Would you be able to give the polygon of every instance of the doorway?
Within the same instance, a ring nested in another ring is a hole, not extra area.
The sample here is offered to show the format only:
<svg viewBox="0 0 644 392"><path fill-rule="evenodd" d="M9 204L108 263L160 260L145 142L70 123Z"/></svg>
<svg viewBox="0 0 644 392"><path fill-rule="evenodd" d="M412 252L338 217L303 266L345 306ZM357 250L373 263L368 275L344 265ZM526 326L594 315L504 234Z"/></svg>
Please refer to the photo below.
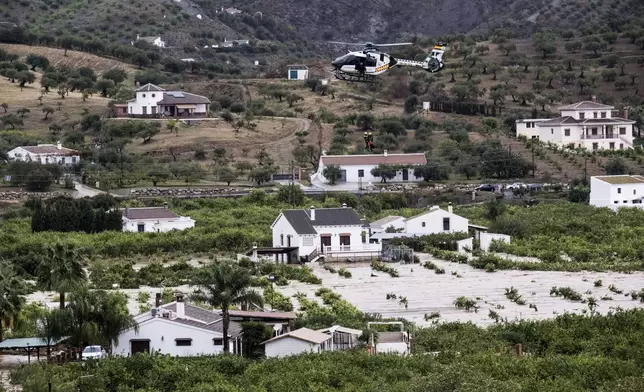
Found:
<svg viewBox="0 0 644 392"><path fill-rule="evenodd" d="M131 346L131 354L133 355L137 353L150 353L150 341L151 340L148 339L144 340L130 340Z"/></svg>
<svg viewBox="0 0 644 392"><path fill-rule="evenodd" d="M324 253L325 253L326 247L330 247L331 245L331 236L329 235L323 235L325 236L321 236L321 252Z"/></svg>
<svg viewBox="0 0 644 392"><path fill-rule="evenodd" d="M409 179L409 174L407 169L403 169L402 171L402 175L403 181L408 181Z"/></svg>

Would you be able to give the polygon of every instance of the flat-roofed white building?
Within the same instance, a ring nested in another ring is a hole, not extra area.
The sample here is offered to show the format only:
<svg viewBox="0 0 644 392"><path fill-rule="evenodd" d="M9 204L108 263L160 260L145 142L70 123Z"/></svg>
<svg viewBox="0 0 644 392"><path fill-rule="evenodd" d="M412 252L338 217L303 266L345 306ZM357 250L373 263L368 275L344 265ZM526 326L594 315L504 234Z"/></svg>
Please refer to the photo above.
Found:
<svg viewBox="0 0 644 392"><path fill-rule="evenodd" d="M614 175L612 176L599 176L591 177L590 186L591 188L589 204L596 207L607 207L616 210L621 207L635 207L644 208L644 177L637 175Z"/></svg>

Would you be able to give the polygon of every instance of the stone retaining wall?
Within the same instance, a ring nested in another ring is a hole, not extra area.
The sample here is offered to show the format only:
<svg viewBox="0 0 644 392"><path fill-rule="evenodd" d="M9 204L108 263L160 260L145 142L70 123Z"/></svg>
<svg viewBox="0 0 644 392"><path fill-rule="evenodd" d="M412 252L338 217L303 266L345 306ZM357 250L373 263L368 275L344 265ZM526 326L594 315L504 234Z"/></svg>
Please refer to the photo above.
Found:
<svg viewBox="0 0 644 392"><path fill-rule="evenodd" d="M33 192L11 191L5 192L0 192L0 201L26 200L30 197L36 197L46 199L61 196L69 196L69 194L62 192L45 192L41 193Z"/></svg>
<svg viewBox="0 0 644 392"><path fill-rule="evenodd" d="M238 188L144 188L140 189L133 189L129 192L131 197L203 197L248 191L248 189Z"/></svg>

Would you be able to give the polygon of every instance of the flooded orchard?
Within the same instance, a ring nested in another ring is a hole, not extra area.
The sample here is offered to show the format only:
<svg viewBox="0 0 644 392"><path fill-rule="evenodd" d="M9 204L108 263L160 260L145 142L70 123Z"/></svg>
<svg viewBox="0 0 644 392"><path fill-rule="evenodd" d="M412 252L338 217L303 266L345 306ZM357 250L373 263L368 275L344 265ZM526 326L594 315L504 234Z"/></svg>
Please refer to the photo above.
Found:
<svg viewBox="0 0 644 392"><path fill-rule="evenodd" d="M629 292L644 289L644 273L640 272L629 274L610 272L553 272L509 270L490 273L464 265L439 260L425 254L419 254L422 263L428 261L445 270L445 274L437 274L419 264L389 264L399 271L400 277L394 278L383 272L373 271L368 264L351 264L346 266L353 276L347 279L326 270L320 265L314 265L314 272L323 282L322 286L293 282L279 289L283 294L291 296L299 292L306 294L308 298L314 299L316 290L323 286L333 290L364 312L381 314L385 317L402 317L420 326L432 324L424 317L434 312L440 312L440 322L469 321L478 325L487 325L495 322L489 316L489 310L493 310L503 319L512 320L551 318L566 312L579 314L589 309L588 304L569 300L559 296L549 295L552 287L569 287L579 293L584 298L593 297L597 302L596 312L603 314L616 307L627 309L644 306L639 300L633 300ZM462 296L476 300L479 311L468 311L456 308L453 301ZM526 305L519 305L505 297L506 288L515 287ZM399 300L402 296L407 298L407 309ZM386 299L389 293L395 294L398 299ZM594 281L602 280L602 287L595 287ZM619 294L609 289L610 284L614 290L623 292ZM291 298L297 310L297 299Z"/></svg>

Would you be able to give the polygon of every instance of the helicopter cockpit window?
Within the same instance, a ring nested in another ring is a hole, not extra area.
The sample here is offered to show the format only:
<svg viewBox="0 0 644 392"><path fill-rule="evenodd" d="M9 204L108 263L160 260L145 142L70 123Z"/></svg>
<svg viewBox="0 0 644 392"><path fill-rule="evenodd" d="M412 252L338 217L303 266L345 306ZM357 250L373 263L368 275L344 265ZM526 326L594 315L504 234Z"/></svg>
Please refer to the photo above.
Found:
<svg viewBox="0 0 644 392"><path fill-rule="evenodd" d="M384 63L384 55L382 52L380 55L380 61L383 61Z"/></svg>
<svg viewBox="0 0 644 392"><path fill-rule="evenodd" d="M371 56L367 56L366 61L366 66L369 67L374 67L377 65L377 61L375 57Z"/></svg>
<svg viewBox="0 0 644 392"><path fill-rule="evenodd" d="M358 63L355 55L347 54L338 59L337 61L342 64L345 65L355 65Z"/></svg>

